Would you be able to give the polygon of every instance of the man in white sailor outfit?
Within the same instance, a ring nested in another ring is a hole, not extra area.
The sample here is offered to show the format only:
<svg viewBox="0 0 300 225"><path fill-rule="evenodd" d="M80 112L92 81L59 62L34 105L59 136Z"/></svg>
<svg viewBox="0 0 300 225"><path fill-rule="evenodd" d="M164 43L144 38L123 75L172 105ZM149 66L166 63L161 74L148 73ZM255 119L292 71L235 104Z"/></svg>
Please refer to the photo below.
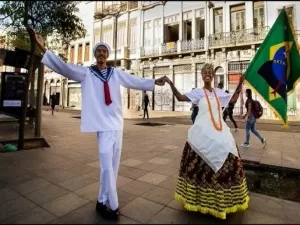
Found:
<svg viewBox="0 0 300 225"><path fill-rule="evenodd" d="M111 50L109 46L105 43L101 42L95 45L93 52L97 62L97 65L85 67L63 62L59 57L44 47L43 40L35 34L36 43L44 54L42 63L54 71L70 79L81 82L82 91L81 124L81 132L97 132L101 173L100 189L96 208L104 218L115 219L119 216L117 190L116 185L119 167L122 146L123 126L123 120L120 87L121 85L127 88L149 91L153 90L155 84L161 86L165 84L164 77L156 80L139 78L117 68L107 67L106 62Z"/></svg>

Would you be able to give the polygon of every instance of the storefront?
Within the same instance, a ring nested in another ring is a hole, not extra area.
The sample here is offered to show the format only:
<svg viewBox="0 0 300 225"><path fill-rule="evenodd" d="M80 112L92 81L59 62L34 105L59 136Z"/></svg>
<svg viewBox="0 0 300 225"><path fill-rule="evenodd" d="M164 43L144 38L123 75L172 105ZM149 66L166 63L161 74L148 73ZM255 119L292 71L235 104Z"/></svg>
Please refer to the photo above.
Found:
<svg viewBox="0 0 300 225"><path fill-rule="evenodd" d="M81 94L81 87L80 83L76 82L72 83L69 83L68 86L68 99L67 103L68 107L71 107L77 109L81 109L81 99L82 101Z"/></svg>
<svg viewBox="0 0 300 225"><path fill-rule="evenodd" d="M196 87L195 80L195 74L192 70L192 65L177 65L179 66L174 66L174 83L180 93L185 93L190 91L194 88ZM190 111L191 106L191 102L179 102L175 97L175 108L174 106L175 111L183 111L187 112Z"/></svg>
<svg viewBox="0 0 300 225"><path fill-rule="evenodd" d="M238 61L236 62L229 62L228 67L228 90L230 94L233 94L235 91L239 82L240 78L240 77L246 70L250 62L248 61ZM237 115L241 115L245 113L246 112L245 109L244 104L246 100L245 89L248 87L245 85L244 84L243 89L237 102L235 105L234 110L234 114ZM254 94L253 97L256 97ZM263 102L262 105L264 107Z"/></svg>
<svg viewBox="0 0 300 225"><path fill-rule="evenodd" d="M153 70L149 68L145 69L143 71L143 77L147 79L153 79ZM147 91L147 93L149 97L149 108L152 108L153 104L153 91ZM142 107L143 97L144 95L142 93L142 97L141 99L140 104Z"/></svg>
<svg viewBox="0 0 300 225"><path fill-rule="evenodd" d="M172 111L173 109L173 95L171 89L169 85L159 86L156 85L154 89L154 110L159 111ZM173 80L172 75L172 73L169 66L165 66L167 67L155 67L154 70L154 79L156 79L166 76L171 80Z"/></svg>
<svg viewBox="0 0 300 225"><path fill-rule="evenodd" d="M198 88L202 88L204 84L202 77L201 70L204 65L204 63L200 63L196 64L196 69L197 85L196 87Z"/></svg>

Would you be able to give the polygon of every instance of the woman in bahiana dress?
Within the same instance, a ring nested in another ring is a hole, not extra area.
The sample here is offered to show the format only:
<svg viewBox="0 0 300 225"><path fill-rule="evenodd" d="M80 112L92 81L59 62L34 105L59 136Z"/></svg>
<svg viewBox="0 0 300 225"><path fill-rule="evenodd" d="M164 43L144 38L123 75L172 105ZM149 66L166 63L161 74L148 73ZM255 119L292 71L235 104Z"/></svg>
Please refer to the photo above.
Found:
<svg viewBox="0 0 300 225"><path fill-rule="evenodd" d="M248 208L249 199L246 180L240 156L234 138L231 133L229 128L223 120L221 108L226 106L230 103L236 103L245 77L241 76L238 86L233 96L218 88L213 88L211 84L214 77L214 70L212 65L207 63L202 68L201 72L204 83L204 87L195 89L190 92L184 94L180 94L172 82L165 76L165 81L169 83L174 94L178 101L184 101L191 102L199 105L199 111L195 122L188 132L188 139L184 148L180 166L179 177L177 184L175 195L175 199L179 200L188 211L198 211L204 214L210 214L221 219L226 219L227 214L245 210Z"/></svg>

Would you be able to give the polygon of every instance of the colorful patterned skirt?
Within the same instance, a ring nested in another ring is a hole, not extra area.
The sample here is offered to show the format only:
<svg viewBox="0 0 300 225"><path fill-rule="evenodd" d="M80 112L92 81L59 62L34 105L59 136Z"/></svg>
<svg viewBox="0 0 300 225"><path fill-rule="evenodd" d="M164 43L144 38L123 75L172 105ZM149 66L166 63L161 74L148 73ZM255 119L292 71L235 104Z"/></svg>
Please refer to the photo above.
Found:
<svg viewBox="0 0 300 225"><path fill-rule="evenodd" d="M198 154L192 150L187 141L183 152L175 195L175 199L179 200L187 210L199 212L205 214L210 214L221 219L226 219L226 214L247 210L249 199L247 185L241 159L230 153L227 158L222 168L216 173L212 170Z"/></svg>

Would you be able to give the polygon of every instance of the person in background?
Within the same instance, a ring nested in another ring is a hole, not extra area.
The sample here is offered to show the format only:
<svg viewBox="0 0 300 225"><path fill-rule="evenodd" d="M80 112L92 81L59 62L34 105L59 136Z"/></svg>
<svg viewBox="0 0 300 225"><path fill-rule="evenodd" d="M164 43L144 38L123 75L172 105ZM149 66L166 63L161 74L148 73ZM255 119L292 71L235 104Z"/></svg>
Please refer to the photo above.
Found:
<svg viewBox="0 0 300 225"><path fill-rule="evenodd" d="M149 119L149 115L148 111L149 101L150 103L149 98L149 97L146 91L144 91L143 103L142 104L143 109L144 113L143 116L143 118L144 120L147 113L147 119Z"/></svg>
<svg viewBox="0 0 300 225"><path fill-rule="evenodd" d="M222 83L221 81L218 85L218 88L222 90L224 87L223 81Z"/></svg>
<svg viewBox="0 0 300 225"><path fill-rule="evenodd" d="M50 102L52 111L52 115L54 115L54 113L56 102L56 95L54 92L50 97Z"/></svg>
<svg viewBox="0 0 300 225"><path fill-rule="evenodd" d="M235 129L234 128L235 133L238 129L236 122L233 117L234 103L229 103L228 105L223 112L223 120L226 122L227 117L229 116L230 119L234 125ZM228 90L224 91L229 94L229 91Z"/></svg>
<svg viewBox="0 0 300 225"><path fill-rule="evenodd" d="M222 90L223 90L224 85L223 82L218 83L218 86L217 87ZM224 107L222 107L222 111L224 111Z"/></svg>
<svg viewBox="0 0 300 225"><path fill-rule="evenodd" d="M263 146L263 149L266 145L266 138L261 137L261 135L257 132L256 127L256 120L252 112L252 103L253 105L252 93L251 89L246 89L246 95L247 99L245 105L247 112L244 116L243 118L245 119L246 125L246 130L245 128L246 136L246 140L241 146L245 148L251 147L250 146L249 142L250 138L250 131L257 137L259 138Z"/></svg>
<svg viewBox="0 0 300 225"><path fill-rule="evenodd" d="M192 110L191 118L193 125L198 114L199 109L198 104L193 104L192 102L192 106L190 110ZM196 88L191 89L193 90Z"/></svg>

